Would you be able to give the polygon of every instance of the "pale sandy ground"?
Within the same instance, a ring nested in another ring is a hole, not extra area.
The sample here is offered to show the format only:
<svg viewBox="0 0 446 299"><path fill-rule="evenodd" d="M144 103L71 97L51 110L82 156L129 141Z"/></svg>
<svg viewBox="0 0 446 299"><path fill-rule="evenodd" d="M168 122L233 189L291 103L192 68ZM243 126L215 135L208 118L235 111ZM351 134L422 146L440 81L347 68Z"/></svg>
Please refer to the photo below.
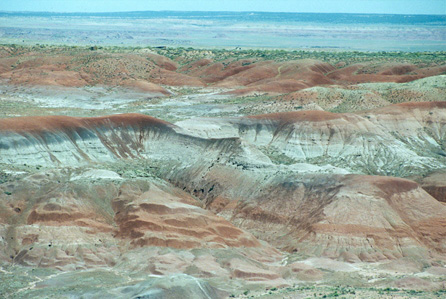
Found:
<svg viewBox="0 0 446 299"><path fill-rule="evenodd" d="M353 87L342 87L336 86L308 88L291 94L273 97L260 94L247 97L238 97L226 94L227 89L217 88L194 88L166 87L173 94L167 97L154 93L142 92L120 87L111 87L101 86L76 88L35 86L26 88L18 85L9 85L5 82L0 82L0 117L8 117L40 115L95 116L132 112L143 113L172 122L199 117L237 116L301 110L322 110L340 112L351 112L365 110L389 105L395 103L407 101L443 101L446 96L446 75L440 75L402 84L396 83L376 83L360 84Z"/></svg>

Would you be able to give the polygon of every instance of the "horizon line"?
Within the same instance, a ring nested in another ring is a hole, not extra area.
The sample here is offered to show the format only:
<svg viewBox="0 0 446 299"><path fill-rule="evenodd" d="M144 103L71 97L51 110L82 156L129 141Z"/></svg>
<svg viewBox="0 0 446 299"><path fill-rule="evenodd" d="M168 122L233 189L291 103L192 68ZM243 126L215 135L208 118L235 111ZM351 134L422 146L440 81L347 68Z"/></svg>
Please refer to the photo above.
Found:
<svg viewBox="0 0 446 299"><path fill-rule="evenodd" d="M391 13L381 13L373 12L375 13L359 12L300 12L294 11L290 12L280 11L235 11L221 10L223 11L215 10L151 10L129 11L114 11L106 12L102 11L90 12L83 12L79 11L73 12L51 11L1 11L0 9L0 13L36 13L59 14L109 14L130 13L153 12L188 12L193 13L197 12L212 13L220 12L227 13L273 13L296 14L336 14L359 15L363 14L368 15L395 15L418 16L442 16L446 17L446 14L417 13L417 14Z"/></svg>

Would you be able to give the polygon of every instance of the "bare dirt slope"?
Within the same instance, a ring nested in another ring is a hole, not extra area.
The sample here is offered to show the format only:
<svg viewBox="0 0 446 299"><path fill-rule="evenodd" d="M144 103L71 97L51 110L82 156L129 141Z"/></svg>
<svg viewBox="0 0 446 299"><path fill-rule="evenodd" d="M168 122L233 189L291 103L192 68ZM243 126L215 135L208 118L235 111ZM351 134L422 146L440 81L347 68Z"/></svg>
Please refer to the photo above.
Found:
<svg viewBox="0 0 446 299"><path fill-rule="evenodd" d="M445 174L446 164L446 88L444 55L375 53L349 53L170 49L149 49L1 46L0 50L1 114L9 118L0 119L0 295L26 297L82 296L95 298L106 294L112 298L147 296L158 298L221 298L239 295L278 296L309 291L316 284L362 287L365 294L380 292L429 292L427 296L444 294L446 270ZM351 289L326 287L322 295L355 295Z"/></svg>
<svg viewBox="0 0 446 299"><path fill-rule="evenodd" d="M342 281L359 286L400 286L390 273L395 263L408 266L404 277L419 273L424 290L440 290L446 251L445 204L430 195L416 182L399 177L445 169L445 104L438 102L400 104L356 114L307 111L271 114L237 118L199 119L172 124L143 114L129 114L90 118L52 116L2 119L0 123L0 160L2 164L0 220L2 262L16 265L71 271L76 275L106 267L118 275L152 275L175 278L180 273L184 291L197 292L189 282L195 279L202 290L216 298L246 288L291 286L300 281ZM119 297L121 290L116 285L106 291ZM151 279L144 288L153 291L158 290ZM56 273L54 284L60 284L64 278ZM32 295L35 288L24 288ZM169 294L162 287L159 292Z"/></svg>
<svg viewBox="0 0 446 299"><path fill-rule="evenodd" d="M406 57L390 59L384 56L365 57L363 63L357 63L346 53L344 58L340 53L334 60L331 54L324 58L324 53L313 53L314 58L298 58L306 55L293 55L289 53L279 58L277 52L266 52L258 57L243 59L249 53L241 53L226 51L189 51L136 49L132 50L116 50L112 48L100 48L52 47L48 48L4 46L0 50L0 78L6 79L9 83L23 85L43 85L73 87L97 85L123 86L163 95L169 94L165 87L174 86L182 86L201 87L210 86L230 89L229 94L244 95L257 93L278 94L289 93L316 86L338 85L347 86L360 83L381 82L407 82L444 73L446 66L443 61L429 57L421 58Z"/></svg>

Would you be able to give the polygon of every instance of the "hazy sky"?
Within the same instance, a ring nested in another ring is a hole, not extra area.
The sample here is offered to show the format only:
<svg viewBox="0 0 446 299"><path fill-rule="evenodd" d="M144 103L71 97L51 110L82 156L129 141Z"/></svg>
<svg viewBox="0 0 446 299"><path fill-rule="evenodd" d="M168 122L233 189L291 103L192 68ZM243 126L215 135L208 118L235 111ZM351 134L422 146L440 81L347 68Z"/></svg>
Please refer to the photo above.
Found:
<svg viewBox="0 0 446 299"><path fill-rule="evenodd" d="M333 12L356 13L379 13L402 14L446 14L446 0L0 0L0 11L40 11L63 12L104 12L123 11L158 10L213 11L262 11L305 12Z"/></svg>

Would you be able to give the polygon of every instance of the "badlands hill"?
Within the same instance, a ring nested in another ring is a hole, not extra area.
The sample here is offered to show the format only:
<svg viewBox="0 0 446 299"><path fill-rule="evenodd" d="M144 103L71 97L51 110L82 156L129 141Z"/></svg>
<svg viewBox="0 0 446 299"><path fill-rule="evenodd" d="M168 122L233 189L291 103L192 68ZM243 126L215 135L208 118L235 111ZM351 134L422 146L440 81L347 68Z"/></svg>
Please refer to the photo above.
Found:
<svg viewBox="0 0 446 299"><path fill-rule="evenodd" d="M195 298L217 298L241 293L248 289L288 287L308 281L353 285L357 287L405 287L421 290L441 290L444 286L446 255L446 208L441 189L422 187L436 185L433 173L441 173L446 167L446 106L443 101L400 104L358 113L333 113L322 111L303 111L242 117L201 118L171 123L141 114L129 114L90 118L59 116L9 118L0 120L0 162L2 166L0 199L1 263L50 271L34 274L19 287L21 294L32 297L61 291L68 295L81 294L92 297L106 293L112 297L149 295L175 298L181 294L189 294ZM88 281L84 286L74 283L69 281ZM103 268L112 271L104 276Z"/></svg>
<svg viewBox="0 0 446 299"><path fill-rule="evenodd" d="M317 86L348 86L360 83L381 82L395 82L402 83L445 73L444 52L434 56L429 53L413 55L409 53L402 57L391 53L381 55L377 54L338 52L315 52L255 51L251 50L239 51L217 50L212 51L187 49L134 49L59 47L22 47L13 45L0 47L0 77L10 83L18 85L39 85L77 87L103 85L128 87L152 93L159 96L170 94L169 87L182 86L224 88L226 93L237 95L246 95L262 93L273 95L290 93Z"/></svg>
<svg viewBox="0 0 446 299"><path fill-rule="evenodd" d="M369 53L309 51L203 50L176 48L121 48L1 45L0 51L0 297L35 298L86 297L215 298L261 296L355 296L366 297L414 295L443 296L446 277L446 176L446 66L445 53Z"/></svg>

